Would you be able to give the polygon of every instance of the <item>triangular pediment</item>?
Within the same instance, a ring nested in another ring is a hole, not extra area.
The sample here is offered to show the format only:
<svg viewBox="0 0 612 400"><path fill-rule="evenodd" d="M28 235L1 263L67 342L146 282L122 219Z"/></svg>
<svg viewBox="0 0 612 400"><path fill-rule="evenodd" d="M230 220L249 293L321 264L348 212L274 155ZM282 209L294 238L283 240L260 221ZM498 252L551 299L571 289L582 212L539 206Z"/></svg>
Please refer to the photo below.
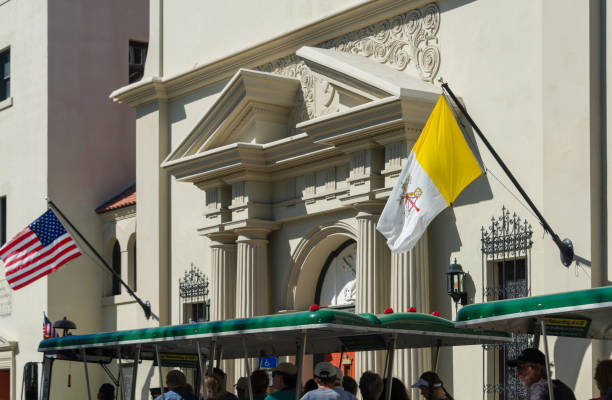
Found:
<svg viewBox="0 0 612 400"><path fill-rule="evenodd" d="M262 144L282 138L286 135L289 115L295 104L295 99L300 83L297 79L254 70L240 69L228 83L222 91L213 105L200 120L187 137L170 155L166 161L171 161L187 157L229 144L239 142L243 143Z"/></svg>

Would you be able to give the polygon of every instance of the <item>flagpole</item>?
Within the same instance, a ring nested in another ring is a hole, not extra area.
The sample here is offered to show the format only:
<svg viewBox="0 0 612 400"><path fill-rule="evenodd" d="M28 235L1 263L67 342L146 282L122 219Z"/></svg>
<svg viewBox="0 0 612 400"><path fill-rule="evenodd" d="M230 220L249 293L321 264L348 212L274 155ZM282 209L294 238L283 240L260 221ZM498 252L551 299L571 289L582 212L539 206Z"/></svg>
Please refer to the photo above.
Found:
<svg viewBox="0 0 612 400"><path fill-rule="evenodd" d="M67 222L71 228L98 258L106 268L110 271L114 278L118 279L121 284L125 287L128 292L137 302L142 308L144 312L147 319L151 318L151 309L149 301L143 302L123 280L122 280L120 275L112 268L108 264L101 256L96 250L89 242L71 222L58 207L54 204L52 200L47 199L48 205L52 208L59 213L63 220Z"/></svg>
<svg viewBox="0 0 612 400"><path fill-rule="evenodd" d="M522 196L539 219L546 232L550 234L554 242L558 247L560 251L560 257L562 262L566 267L570 265L574 258L574 251L572 242L568 238L561 240L548 223L506 165L494 149L463 106L445 81L441 77L437 80L442 84L442 88L449 94L455 104L466 118L490 152Z"/></svg>

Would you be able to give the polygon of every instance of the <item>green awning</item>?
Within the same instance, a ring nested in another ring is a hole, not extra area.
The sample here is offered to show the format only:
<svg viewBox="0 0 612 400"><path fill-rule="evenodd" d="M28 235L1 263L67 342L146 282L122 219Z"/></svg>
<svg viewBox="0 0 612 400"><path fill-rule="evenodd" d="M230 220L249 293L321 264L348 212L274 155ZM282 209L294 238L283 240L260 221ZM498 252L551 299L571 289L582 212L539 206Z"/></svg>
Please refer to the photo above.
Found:
<svg viewBox="0 0 612 400"><path fill-rule="evenodd" d="M556 336L585 337L600 339L612 339L612 286L603 287L569 292L507 300L503 300L465 306L457 314L456 326L463 327L521 333L533 333L536 323L545 318L548 334Z"/></svg>
<svg viewBox="0 0 612 400"><path fill-rule="evenodd" d="M306 353L330 353L345 350L351 351L384 349L392 336L396 335L398 339L397 348L410 348L434 346L439 343L443 346L503 342L509 340L509 335L497 332L484 332L454 327L454 323L437 317L415 313L404 313L381 315L363 314L359 315L343 311L324 309L313 312L300 312L231 320L83 335L77 335L44 340L39 344L39 351L49 354L61 354L62 358L78 359L78 349L87 349L89 359L94 360L89 354L102 360L112 358L118 347L133 348L138 344L142 346L141 359L153 359L154 353L153 344L158 344L160 352L190 354L195 353L195 339L204 348L209 347L213 339L222 350L223 358L239 358L244 356L242 340L246 341L248 355L255 357L265 355L277 356L295 354L297 341L302 333L307 333Z"/></svg>

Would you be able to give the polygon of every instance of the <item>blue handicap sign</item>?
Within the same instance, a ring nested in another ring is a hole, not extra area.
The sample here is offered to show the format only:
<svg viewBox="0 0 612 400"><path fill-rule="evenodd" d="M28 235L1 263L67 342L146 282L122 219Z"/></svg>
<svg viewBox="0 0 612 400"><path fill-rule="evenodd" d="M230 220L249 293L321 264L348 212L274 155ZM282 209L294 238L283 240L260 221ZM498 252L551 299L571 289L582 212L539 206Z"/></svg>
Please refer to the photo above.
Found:
<svg viewBox="0 0 612 400"><path fill-rule="evenodd" d="M277 364L277 358L275 357L261 357L260 362L260 368L265 369L271 369L276 368Z"/></svg>

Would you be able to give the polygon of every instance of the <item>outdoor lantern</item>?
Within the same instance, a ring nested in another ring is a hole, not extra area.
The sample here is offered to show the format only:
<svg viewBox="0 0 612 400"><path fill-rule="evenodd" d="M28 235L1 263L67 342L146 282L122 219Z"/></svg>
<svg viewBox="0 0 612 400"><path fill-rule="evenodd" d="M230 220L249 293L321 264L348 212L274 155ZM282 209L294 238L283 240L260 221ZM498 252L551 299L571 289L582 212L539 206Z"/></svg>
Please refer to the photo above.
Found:
<svg viewBox="0 0 612 400"><path fill-rule="evenodd" d="M61 329L63 330L63 335L61 336L67 336L71 335L68 331L71 329L76 329L76 324L65 317L61 320L56 321L53 325L54 328L58 330Z"/></svg>
<svg viewBox="0 0 612 400"><path fill-rule="evenodd" d="M455 263L450 264L447 274L447 293L453 300L456 304L460 301L461 305L467 305L467 292L464 291L464 278L465 272L463 272L461 265L457 264L457 260L455 258Z"/></svg>

